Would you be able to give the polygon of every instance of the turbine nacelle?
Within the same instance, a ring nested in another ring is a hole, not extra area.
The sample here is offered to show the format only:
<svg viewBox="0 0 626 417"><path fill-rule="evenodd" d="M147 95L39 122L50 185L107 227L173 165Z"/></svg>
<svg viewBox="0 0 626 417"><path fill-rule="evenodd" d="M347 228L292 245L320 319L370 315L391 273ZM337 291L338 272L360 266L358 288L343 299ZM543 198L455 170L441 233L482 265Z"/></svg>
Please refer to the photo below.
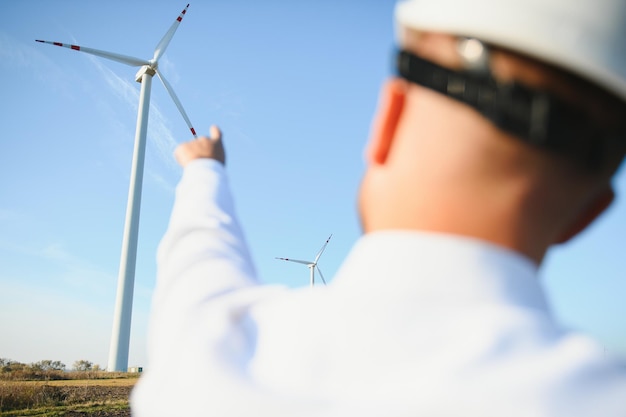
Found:
<svg viewBox="0 0 626 417"><path fill-rule="evenodd" d="M139 83L141 83L144 74L146 74L150 76L155 76L156 72L155 68L149 65L146 65L141 67L138 71L135 76L135 81Z"/></svg>

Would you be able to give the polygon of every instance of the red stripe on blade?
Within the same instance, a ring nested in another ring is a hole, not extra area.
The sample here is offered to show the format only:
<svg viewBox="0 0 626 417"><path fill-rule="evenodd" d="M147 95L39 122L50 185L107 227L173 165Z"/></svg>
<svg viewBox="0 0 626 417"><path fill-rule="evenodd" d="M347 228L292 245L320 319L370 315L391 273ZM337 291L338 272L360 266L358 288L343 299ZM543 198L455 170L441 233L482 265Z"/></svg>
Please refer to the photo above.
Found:
<svg viewBox="0 0 626 417"><path fill-rule="evenodd" d="M196 133L194 128L190 128L191 131L194 136L196 135Z"/></svg>
<svg viewBox="0 0 626 417"><path fill-rule="evenodd" d="M80 51L80 46L74 45L69 46L71 47L71 49L75 50Z"/></svg>

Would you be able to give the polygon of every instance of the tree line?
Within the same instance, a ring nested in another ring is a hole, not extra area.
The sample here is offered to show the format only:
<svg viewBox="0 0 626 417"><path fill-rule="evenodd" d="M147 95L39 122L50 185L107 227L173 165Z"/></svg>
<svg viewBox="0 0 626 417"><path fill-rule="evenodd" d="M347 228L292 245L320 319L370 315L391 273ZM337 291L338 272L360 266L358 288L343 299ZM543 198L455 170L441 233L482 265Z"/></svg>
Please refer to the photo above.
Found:
<svg viewBox="0 0 626 417"><path fill-rule="evenodd" d="M92 375L84 375L90 373L94 374L102 371L101 367L87 360L76 360L69 371L66 366L62 361L44 360L27 364L5 358L0 358L0 379L22 380L31 379L68 379L74 377L95 377ZM79 373L82 375L70 375L73 373Z"/></svg>

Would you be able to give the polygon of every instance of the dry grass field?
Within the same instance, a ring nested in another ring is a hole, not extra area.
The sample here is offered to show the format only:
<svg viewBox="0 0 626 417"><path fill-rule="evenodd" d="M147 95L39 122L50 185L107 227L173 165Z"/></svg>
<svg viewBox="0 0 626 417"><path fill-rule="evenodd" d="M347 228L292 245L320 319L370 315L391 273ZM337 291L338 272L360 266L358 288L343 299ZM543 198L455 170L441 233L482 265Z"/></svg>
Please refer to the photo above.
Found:
<svg viewBox="0 0 626 417"><path fill-rule="evenodd" d="M130 416L128 397L138 378L118 378L114 379L60 380L50 381L0 381L0 416L4 417L23 416L51 417L121 417Z"/></svg>

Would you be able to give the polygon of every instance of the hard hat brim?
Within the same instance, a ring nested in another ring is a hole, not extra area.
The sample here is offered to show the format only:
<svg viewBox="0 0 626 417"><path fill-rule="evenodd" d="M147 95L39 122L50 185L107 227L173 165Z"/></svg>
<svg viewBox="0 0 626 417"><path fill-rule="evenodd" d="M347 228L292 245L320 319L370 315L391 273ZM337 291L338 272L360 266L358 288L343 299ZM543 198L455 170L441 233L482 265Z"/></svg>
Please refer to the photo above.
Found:
<svg viewBox="0 0 626 417"><path fill-rule="evenodd" d="M616 42L618 35L612 31L621 30L617 22L600 21L600 16L622 20L626 11L626 2L608 1L596 3L596 7L604 7L608 9L585 14L585 10L577 10L570 0L543 1L531 0L513 2L486 0L412 0L398 3L395 12L397 22L400 26L417 30L447 33L471 37L521 53L569 71L602 87L626 102L626 51L619 50L625 41ZM571 15L564 15L564 10L570 11ZM563 1L567 1L570 6L565 6Z"/></svg>

